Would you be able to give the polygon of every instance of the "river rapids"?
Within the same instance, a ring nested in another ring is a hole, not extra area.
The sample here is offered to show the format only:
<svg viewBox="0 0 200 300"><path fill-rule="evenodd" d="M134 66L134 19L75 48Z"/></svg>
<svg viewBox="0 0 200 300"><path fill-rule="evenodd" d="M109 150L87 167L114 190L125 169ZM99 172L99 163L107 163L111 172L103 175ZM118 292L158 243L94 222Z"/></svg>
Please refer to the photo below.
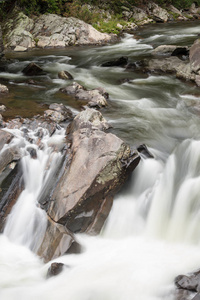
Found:
<svg viewBox="0 0 200 300"><path fill-rule="evenodd" d="M69 267L56 277L47 279L46 275L51 262L45 264L34 254L46 228L44 213L37 205L38 197L55 173L57 162L62 159L59 153L53 154L49 146L50 137L46 134L43 139L43 150L34 145L38 158L33 160L27 153L28 141L23 141L22 150L24 154L21 162L25 183L25 188L8 218L4 232L0 237L0 300L33 300L37 299L50 300L60 299L71 300L171 300L175 299L173 281L177 275L198 269L200 265L200 103L200 91L193 84L180 81L173 76L157 76L133 71L118 67L100 67L103 62L121 56L127 56L131 62L136 64L142 59L150 57L153 48L162 44L191 45L200 31L200 23L190 23L149 26L137 31L137 40L130 34L126 34L118 44L101 47L80 48L60 50L33 51L21 54L7 54L16 59L9 64L9 72L0 72L0 79L7 80L11 95L7 104L28 115L36 104L43 101L47 104L61 102L77 113L80 109L70 97L65 98L58 90L67 83L63 80L57 78L57 73L62 70L67 70L73 75L74 79L88 88L104 87L110 95L109 107L101 112L113 127L112 131L133 147L145 143L155 158L143 158L126 185L116 197L110 214L100 235L95 237L77 234L77 239L84 247L83 253L66 255L55 260L64 263ZM48 74L37 78L37 86L24 83L27 79L20 71L31 61L39 63ZM11 132L15 135L14 143L20 143L23 139L20 131ZM61 128L55 133L62 144L63 132ZM47 164L51 155L51 165Z"/></svg>

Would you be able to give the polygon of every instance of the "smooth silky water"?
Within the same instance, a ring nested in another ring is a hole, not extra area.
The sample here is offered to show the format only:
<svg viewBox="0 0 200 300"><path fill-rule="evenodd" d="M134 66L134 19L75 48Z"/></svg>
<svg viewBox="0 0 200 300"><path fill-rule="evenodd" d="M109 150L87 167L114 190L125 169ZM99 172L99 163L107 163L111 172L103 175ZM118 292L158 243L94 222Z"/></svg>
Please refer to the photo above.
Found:
<svg viewBox="0 0 200 300"><path fill-rule="evenodd" d="M55 278L46 279L47 270L51 262L44 264L34 253L37 249L46 227L45 214L37 205L38 197L55 172L54 159L62 159L61 154L52 152L49 141L50 137L46 134L43 142L46 146L41 150L35 145L37 159L33 160L27 153L28 141L24 139L19 131L15 132L14 142L21 143L24 156L21 162L24 174L25 188L7 221L4 233L0 237L0 300L44 299L89 300L128 300L139 299L143 300L174 299L174 286L173 281L176 276L200 268L200 132L200 91L193 84L180 81L173 76L159 76L144 74L127 69L111 67L101 68L102 63L113 58L126 55L131 63L137 63L142 59L151 57L153 47L163 44L191 45L197 37L200 30L200 22L160 25L144 27L136 32L137 40L131 35L127 34L118 44L101 47L81 47L58 50L33 51L26 53L6 54L11 58L16 58L9 65L7 72L0 73L0 82L8 84L11 93L0 100L10 108L4 115L8 118L16 113L27 116L42 112L47 104L55 102L63 103L76 113L81 109L74 99L61 93L59 89L67 84L64 80L58 79L57 73L62 70L67 70L73 75L74 79L88 88L103 87L110 94L109 107L101 111L113 127L112 131L134 147L144 143L148 146L155 159L142 158L141 162L124 188L116 197L112 210L99 237L76 236L84 248L83 254L66 255L55 260L70 266ZM30 83L20 70L31 61L40 64L48 74L33 78L36 83ZM58 140L62 143L63 134L61 129ZM52 164L48 164L50 155Z"/></svg>

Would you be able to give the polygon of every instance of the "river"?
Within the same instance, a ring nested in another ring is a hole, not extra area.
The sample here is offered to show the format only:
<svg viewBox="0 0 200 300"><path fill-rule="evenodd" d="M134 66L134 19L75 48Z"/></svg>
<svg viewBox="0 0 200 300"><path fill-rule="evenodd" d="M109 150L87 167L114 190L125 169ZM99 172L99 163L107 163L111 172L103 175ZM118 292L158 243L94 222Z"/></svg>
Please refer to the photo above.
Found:
<svg viewBox="0 0 200 300"><path fill-rule="evenodd" d="M145 143L156 158L152 159L144 158L122 191L117 195L109 217L100 235L95 238L77 234L77 238L84 247L83 253L67 255L55 260L64 263L68 266L61 274L54 278L46 279L46 274L50 263L44 264L30 249L30 245L23 236L31 217L31 211L28 203L29 216L25 222L20 221L13 238L10 233L9 225L0 238L0 300L44 299L89 300L128 300L139 299L143 300L174 299L174 279L177 275L198 269L200 265L200 197L200 90L191 83L181 81L170 75L156 76L118 67L100 67L103 62L122 56L128 56L130 63L137 63L142 59L148 59L154 47L163 44L191 45L200 32L200 22L187 22L185 23L153 25L140 29L136 32L137 40L132 34L126 34L117 44L100 47L79 47L60 50L36 50L25 53L8 53L6 57L15 59L10 62L6 71L0 73L0 82L8 85L10 94L0 100L9 108L4 116L8 118L17 114L28 117L41 112L45 109L45 105L56 102L65 104L76 113L81 109L74 99L61 93L59 89L67 84L64 80L58 79L57 73L62 70L68 70L78 82L88 88L103 87L110 94L109 107L102 110L103 115L113 127L112 131L134 147ZM48 74L34 78L35 84L27 83L28 78L23 75L21 71L31 61L39 63ZM28 185L32 187L31 193L34 194L36 186L41 189L42 184L37 176L38 166L34 166L26 174ZM44 154L39 156L40 173L44 172L43 159L48 152L48 148ZM27 162L23 161L24 167L27 171Z"/></svg>

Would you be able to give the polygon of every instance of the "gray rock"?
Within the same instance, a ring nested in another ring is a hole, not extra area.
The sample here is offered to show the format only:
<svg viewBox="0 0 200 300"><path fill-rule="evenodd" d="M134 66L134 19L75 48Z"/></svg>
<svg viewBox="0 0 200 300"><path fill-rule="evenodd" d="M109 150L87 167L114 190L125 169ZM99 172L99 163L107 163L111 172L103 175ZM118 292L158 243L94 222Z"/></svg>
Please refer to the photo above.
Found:
<svg viewBox="0 0 200 300"><path fill-rule="evenodd" d="M194 73L198 74L200 70L200 39L197 39L191 47L190 50L189 56L190 60L191 68Z"/></svg>
<svg viewBox="0 0 200 300"><path fill-rule="evenodd" d="M69 94L74 95L75 99L78 100L82 102L84 101L90 107L99 107L99 108L107 106L107 100L109 97L108 93L106 93L104 89L100 88L95 89L91 90L87 90L82 86L75 82L71 85L61 89L61 92L71 95Z"/></svg>
<svg viewBox="0 0 200 300"><path fill-rule="evenodd" d="M6 32L6 34L4 38L5 42L5 48L14 48L17 46L19 46L27 48L31 48L35 47L35 43L33 35L31 33L31 29L32 31L34 25L34 21L25 15L21 12L15 11L16 18L9 19L4 25L4 32Z"/></svg>
<svg viewBox="0 0 200 300"><path fill-rule="evenodd" d="M133 9L133 13L132 18L133 18L135 22L137 22L138 25L143 25L153 22L153 19L151 18L149 18L149 16L146 11L140 8L134 6Z"/></svg>
<svg viewBox="0 0 200 300"><path fill-rule="evenodd" d="M128 61L128 57L120 57L118 58L117 58L111 61L108 61L102 64L101 66L104 67L108 67L119 66L123 66L127 65Z"/></svg>
<svg viewBox="0 0 200 300"><path fill-rule="evenodd" d="M200 294L198 292L195 296L195 297L192 298L192 300L200 300Z"/></svg>
<svg viewBox="0 0 200 300"><path fill-rule="evenodd" d="M0 93L4 94L9 92L9 91L7 87L7 86L0 84Z"/></svg>
<svg viewBox="0 0 200 300"><path fill-rule="evenodd" d="M175 284L178 288L190 290L195 291L197 291L198 281L196 277L194 276L189 276L191 277L184 275L180 275L175 278Z"/></svg>
<svg viewBox="0 0 200 300"><path fill-rule="evenodd" d="M184 55L188 55L189 53L189 47L185 46L186 47L181 46L171 45L161 45L157 47L152 51L153 56L154 55L170 55L175 56Z"/></svg>
<svg viewBox="0 0 200 300"><path fill-rule="evenodd" d="M177 57L173 56L174 57L171 57L163 59L153 59L149 61L146 67L145 67L147 71L149 71L153 73L169 73L176 74L177 78L188 80L195 80L195 76L192 72L191 67L189 62L186 62L181 60Z"/></svg>
<svg viewBox="0 0 200 300"><path fill-rule="evenodd" d="M80 45L99 44L103 44L111 41L115 36L104 33L98 31L90 25L82 21L75 18L69 18L63 17L53 14L45 14L33 19L26 16L21 12L20 13L16 12L16 19L10 19L5 23L4 30L6 33L5 39L6 43L6 48L13 48L18 49L17 46L27 48L39 47L43 48L56 47L65 47L71 45Z"/></svg>
<svg viewBox="0 0 200 300"><path fill-rule="evenodd" d="M5 112L7 110L5 105L0 105L0 112Z"/></svg>
<svg viewBox="0 0 200 300"><path fill-rule="evenodd" d="M170 17L169 13L164 9L160 7L156 4L153 2L148 2L147 6L148 10L147 10L150 16L157 22L167 22Z"/></svg>

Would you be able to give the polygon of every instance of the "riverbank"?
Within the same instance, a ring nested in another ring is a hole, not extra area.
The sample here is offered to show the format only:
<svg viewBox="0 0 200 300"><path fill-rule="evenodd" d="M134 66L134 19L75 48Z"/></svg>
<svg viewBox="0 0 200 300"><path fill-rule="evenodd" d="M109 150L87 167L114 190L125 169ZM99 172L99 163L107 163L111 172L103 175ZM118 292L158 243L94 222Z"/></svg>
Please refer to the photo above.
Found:
<svg viewBox="0 0 200 300"><path fill-rule="evenodd" d="M116 41L118 35L124 32L134 32L139 26L143 26L148 24L178 21L183 21L200 19L200 8L194 2L189 8L180 10L172 5L162 7L153 2L136 6L131 4L120 6L120 13L116 14L116 10L111 10L110 6L102 5L97 6L89 4L77 5L71 4L69 13L65 13L61 16L53 14L35 15L27 16L20 7L16 6L9 13L6 18L2 23L3 37L3 41L5 49L11 49L15 51L25 51L37 47L41 48L62 47L67 47L71 45L93 45L104 44ZM0 33L0 41L2 40Z"/></svg>

